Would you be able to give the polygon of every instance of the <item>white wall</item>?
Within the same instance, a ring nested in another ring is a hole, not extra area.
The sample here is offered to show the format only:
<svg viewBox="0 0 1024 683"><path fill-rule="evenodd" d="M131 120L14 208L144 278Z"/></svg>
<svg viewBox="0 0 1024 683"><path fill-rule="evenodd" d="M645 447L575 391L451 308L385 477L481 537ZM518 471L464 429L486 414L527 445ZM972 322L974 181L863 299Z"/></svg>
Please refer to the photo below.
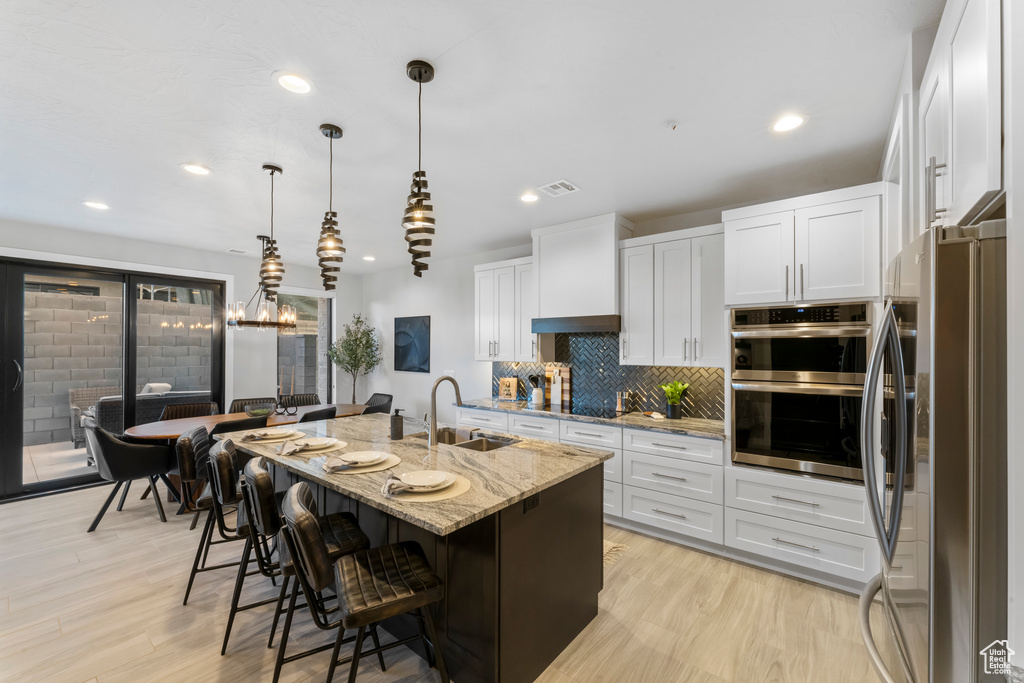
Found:
<svg viewBox="0 0 1024 683"><path fill-rule="evenodd" d="M258 277L258 259L154 243L50 226L0 220L0 256L27 258L79 265L102 265L146 272L176 274L176 270L192 271L196 276L227 281L227 298L247 301L255 290ZM251 330L228 332L226 339L226 398L272 395L276 394L276 334ZM338 298L339 320L348 320L361 297L360 277L343 275L339 281ZM282 254L286 270L284 283L289 286L322 289L318 269L297 266L289 262L289 254L285 246ZM254 238L252 244L240 245L258 254L259 245Z"/></svg>
<svg viewBox="0 0 1024 683"><path fill-rule="evenodd" d="M394 395L393 408L402 408L406 415L420 418L429 411L430 391L436 378L450 371L459 383L463 399L483 398L491 396L491 363L474 360L474 300L475 294L474 265L529 255L532 246L525 246L480 254L466 258L442 260L431 259L429 268L420 279L413 276L411 266L363 276L363 313L381 335L385 363L372 374L360 380L356 394L362 398L376 391ZM394 319L398 317L431 315L431 337L430 372L426 374L394 371ZM438 391L438 420L454 424L454 389L446 384ZM340 378L339 393L344 397L351 381Z"/></svg>

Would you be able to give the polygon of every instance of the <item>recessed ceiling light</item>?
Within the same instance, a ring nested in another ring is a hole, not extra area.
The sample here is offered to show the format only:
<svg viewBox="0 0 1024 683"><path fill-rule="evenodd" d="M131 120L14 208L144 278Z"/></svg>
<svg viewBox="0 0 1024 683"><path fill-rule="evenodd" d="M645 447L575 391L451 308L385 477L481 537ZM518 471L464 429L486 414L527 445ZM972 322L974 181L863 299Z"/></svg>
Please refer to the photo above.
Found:
<svg viewBox="0 0 1024 683"><path fill-rule="evenodd" d="M90 208L98 210L105 210L110 209L108 205L102 202L93 200L83 200L82 204Z"/></svg>
<svg viewBox="0 0 1024 683"><path fill-rule="evenodd" d="M538 200L538 195L532 192L526 192L520 196L521 201L530 203L534 202Z"/></svg>
<svg viewBox="0 0 1024 683"><path fill-rule="evenodd" d="M210 168L199 164L188 163L184 163L179 166L190 173L197 175L208 175L212 172Z"/></svg>
<svg viewBox="0 0 1024 683"><path fill-rule="evenodd" d="M362 257L364 261L374 261L376 257L372 256L365 256L363 257Z"/></svg>
<svg viewBox="0 0 1024 683"><path fill-rule="evenodd" d="M303 77L288 71L278 71L273 74L274 80L283 88L291 92L299 94L306 94L310 92L312 88L311 82Z"/></svg>
<svg viewBox="0 0 1024 683"><path fill-rule="evenodd" d="M784 132L792 130L802 125L805 120L802 116L791 114L789 115L785 115L778 119L773 126L773 130L777 132Z"/></svg>

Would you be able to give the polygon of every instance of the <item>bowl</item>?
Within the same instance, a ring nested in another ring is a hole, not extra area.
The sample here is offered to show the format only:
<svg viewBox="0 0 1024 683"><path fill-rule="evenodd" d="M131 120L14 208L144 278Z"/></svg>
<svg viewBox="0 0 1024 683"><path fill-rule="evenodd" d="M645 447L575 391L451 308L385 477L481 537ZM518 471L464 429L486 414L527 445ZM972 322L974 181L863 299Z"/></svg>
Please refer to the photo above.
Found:
<svg viewBox="0 0 1024 683"><path fill-rule="evenodd" d="M245 413L250 417L262 417L271 415L274 411L276 407L276 403L266 402L259 403L247 404L244 407Z"/></svg>

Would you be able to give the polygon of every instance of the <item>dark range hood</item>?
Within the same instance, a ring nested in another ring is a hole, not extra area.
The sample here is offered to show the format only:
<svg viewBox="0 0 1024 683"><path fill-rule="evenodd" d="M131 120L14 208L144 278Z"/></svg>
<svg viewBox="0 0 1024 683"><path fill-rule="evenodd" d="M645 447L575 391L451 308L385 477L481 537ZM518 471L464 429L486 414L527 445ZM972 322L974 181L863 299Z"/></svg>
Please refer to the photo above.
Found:
<svg viewBox="0 0 1024 683"><path fill-rule="evenodd" d="M562 333L613 332L617 333L621 331L621 315L593 315L591 316L582 316L539 318L532 319L531 329L533 334Z"/></svg>

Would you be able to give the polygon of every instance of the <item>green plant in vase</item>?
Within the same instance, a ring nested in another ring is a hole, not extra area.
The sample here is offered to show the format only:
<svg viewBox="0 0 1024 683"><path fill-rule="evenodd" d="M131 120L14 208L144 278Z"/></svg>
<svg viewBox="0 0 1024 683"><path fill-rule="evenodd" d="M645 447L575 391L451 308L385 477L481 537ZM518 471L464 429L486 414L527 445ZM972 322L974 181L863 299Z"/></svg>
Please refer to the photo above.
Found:
<svg viewBox="0 0 1024 683"><path fill-rule="evenodd" d="M666 413L667 418L672 419L681 419L681 401L687 390L689 385L678 381L658 385L665 393L667 406Z"/></svg>

